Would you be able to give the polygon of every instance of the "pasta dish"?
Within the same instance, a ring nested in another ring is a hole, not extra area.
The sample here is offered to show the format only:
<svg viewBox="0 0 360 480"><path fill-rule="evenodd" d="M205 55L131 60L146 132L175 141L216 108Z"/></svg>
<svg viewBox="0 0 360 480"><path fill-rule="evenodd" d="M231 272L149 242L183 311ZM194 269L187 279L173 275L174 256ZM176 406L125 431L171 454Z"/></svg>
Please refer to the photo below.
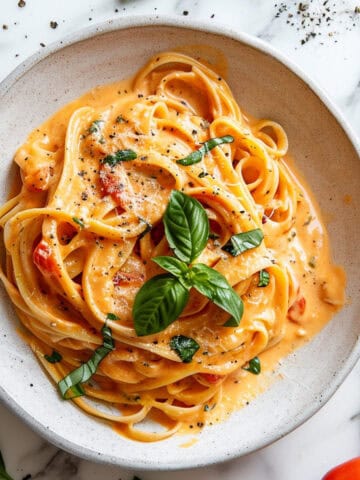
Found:
<svg viewBox="0 0 360 480"><path fill-rule="evenodd" d="M248 401L252 382L265 377L279 359L316 333L344 303L344 274L330 259L327 235L314 200L287 153L288 141L284 129L276 121L255 119L242 112L225 80L202 62L174 51L157 54L131 79L96 88L66 106L32 132L14 156L20 175L10 199L0 210L5 256L0 277L24 327L21 333L56 386L62 399L70 400L87 413L111 422L121 434L138 441L162 440L180 430L199 429L223 417Z"/></svg>

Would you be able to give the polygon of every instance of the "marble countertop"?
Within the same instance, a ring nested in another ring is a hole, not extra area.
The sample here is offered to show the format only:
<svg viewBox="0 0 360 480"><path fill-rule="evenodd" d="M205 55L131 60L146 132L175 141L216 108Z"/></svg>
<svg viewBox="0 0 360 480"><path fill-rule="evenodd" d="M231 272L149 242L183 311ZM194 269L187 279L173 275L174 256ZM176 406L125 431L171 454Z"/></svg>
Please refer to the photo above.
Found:
<svg viewBox="0 0 360 480"><path fill-rule="evenodd" d="M44 0L2 0L0 14L0 81L27 57L48 44L82 27L109 19L138 14L172 14L230 27L254 35L271 44L295 62L325 90L340 109L356 134L360 134L360 0L306 0L302 2L273 0L154 0L66 0L55 2ZM313 417L286 437L261 450L230 462L198 470L171 472L172 480L180 480L188 476L195 480L235 479L258 480L267 479L272 480L319 480L329 468L360 454L360 361L354 369L329 402ZM132 472L86 461L59 450L42 439L0 404L0 448L9 472L15 480L32 480L36 479L55 480L129 480L136 474L143 480L164 480L168 478L168 472Z"/></svg>

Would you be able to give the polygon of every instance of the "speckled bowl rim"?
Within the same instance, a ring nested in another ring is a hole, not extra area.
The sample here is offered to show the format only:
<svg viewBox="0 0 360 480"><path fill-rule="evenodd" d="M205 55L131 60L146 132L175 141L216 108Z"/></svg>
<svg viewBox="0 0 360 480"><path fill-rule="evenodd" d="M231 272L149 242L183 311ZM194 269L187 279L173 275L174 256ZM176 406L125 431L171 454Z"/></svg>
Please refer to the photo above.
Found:
<svg viewBox="0 0 360 480"><path fill-rule="evenodd" d="M45 58L66 47L88 39L114 31L130 28L153 26L160 26L202 31L231 39L246 45L274 58L301 79L321 101L333 116L342 129L360 158L360 141L338 108L323 90L299 67L273 47L261 40L243 32L238 32L227 26L217 23L211 25L205 22L186 19L179 16L157 15L137 15L129 17L109 20L74 32L40 50L25 60L0 83L0 101L7 91L30 69ZM14 404L5 390L0 386L0 400L32 429L51 443L62 449L91 461L140 470L154 470L163 471L195 468L222 462L250 453L273 443L286 435L302 424L318 411L332 396L341 385L360 357L360 335L351 353L333 378L331 384L324 393L322 405L314 401L281 431L275 431L270 440L261 438L247 451L240 451L234 448L225 456L213 450L207 460L194 463L182 463L178 465L162 463L145 466L132 461L125 464L110 455L98 454L61 437L34 418L18 404Z"/></svg>

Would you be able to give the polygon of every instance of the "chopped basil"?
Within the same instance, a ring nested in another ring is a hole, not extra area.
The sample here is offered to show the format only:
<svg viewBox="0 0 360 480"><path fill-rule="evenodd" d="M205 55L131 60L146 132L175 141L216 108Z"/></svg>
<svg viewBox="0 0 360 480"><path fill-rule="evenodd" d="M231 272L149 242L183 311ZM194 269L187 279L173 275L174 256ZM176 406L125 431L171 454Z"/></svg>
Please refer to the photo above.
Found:
<svg viewBox="0 0 360 480"><path fill-rule="evenodd" d="M204 407L204 411L207 412L208 412L214 409L216 405L216 404L211 405L211 406L207 404L205 404Z"/></svg>
<svg viewBox="0 0 360 480"><path fill-rule="evenodd" d="M193 152L185 158L177 160L176 162L184 166L187 166L195 164L201 161L204 155L212 149L217 146L226 143L232 143L235 139L230 135L225 135L227 136L213 138L203 143L201 147L197 150Z"/></svg>
<svg viewBox="0 0 360 480"><path fill-rule="evenodd" d="M126 121L126 120L122 115L118 115L116 119L116 122L119 123L125 123Z"/></svg>
<svg viewBox="0 0 360 480"><path fill-rule="evenodd" d="M260 360L257 356L252 359L249 362L247 367L241 367L245 370L257 375L261 373L261 365Z"/></svg>
<svg viewBox="0 0 360 480"><path fill-rule="evenodd" d="M89 380L95 373L100 363L115 347L110 327L104 325L101 331L103 338L103 345L95 350L90 359L79 367L72 371L57 383L62 396L65 399L72 399L84 395L84 391L81 386L81 384Z"/></svg>
<svg viewBox="0 0 360 480"><path fill-rule="evenodd" d="M102 127L100 127L103 122L103 120L95 120L91 125L89 128L89 133L99 133L101 128Z"/></svg>
<svg viewBox="0 0 360 480"><path fill-rule="evenodd" d="M13 480L13 478L7 473L5 465L1 451L0 452L0 480Z"/></svg>
<svg viewBox="0 0 360 480"><path fill-rule="evenodd" d="M232 236L229 240L222 248L233 256L237 256L242 253L248 250L256 247L260 245L264 237L263 233L261 229L258 228L250 231L240 233Z"/></svg>
<svg viewBox="0 0 360 480"><path fill-rule="evenodd" d="M79 225L82 230L85 226L85 225L82 220L81 220L77 217L73 217L72 219L75 223Z"/></svg>
<svg viewBox="0 0 360 480"><path fill-rule="evenodd" d="M193 355L197 352L200 347L198 343L192 338L181 335L178 335L171 338L170 343L170 348L175 351L175 352L179 357L183 363L189 363L192 361Z"/></svg>
<svg viewBox="0 0 360 480"><path fill-rule="evenodd" d="M203 171L197 176L200 178L204 178L204 177L209 175L210 174L204 171Z"/></svg>
<svg viewBox="0 0 360 480"><path fill-rule="evenodd" d="M112 167L119 163L120 162L125 161L129 161L133 160L137 158L137 154L133 150L129 149L125 150L119 150L113 154L110 154L103 158L101 161L102 164L107 164L111 166Z"/></svg>
<svg viewBox="0 0 360 480"><path fill-rule="evenodd" d="M61 361L62 359L62 355L58 352L55 350L53 350L51 355L49 355L45 354L44 357L49 363L57 363Z"/></svg>
<svg viewBox="0 0 360 480"><path fill-rule="evenodd" d="M143 238L144 236L152 230L153 226L151 223L141 217L139 217L139 222L144 223L146 225L144 231L139 235L139 239Z"/></svg>
<svg viewBox="0 0 360 480"><path fill-rule="evenodd" d="M264 287L268 286L270 279L270 274L265 270L261 270L259 273L259 278L258 287Z"/></svg>
<svg viewBox="0 0 360 480"><path fill-rule="evenodd" d="M117 314L112 313L107 313L106 318L108 320L116 321L121 319L116 315Z"/></svg>

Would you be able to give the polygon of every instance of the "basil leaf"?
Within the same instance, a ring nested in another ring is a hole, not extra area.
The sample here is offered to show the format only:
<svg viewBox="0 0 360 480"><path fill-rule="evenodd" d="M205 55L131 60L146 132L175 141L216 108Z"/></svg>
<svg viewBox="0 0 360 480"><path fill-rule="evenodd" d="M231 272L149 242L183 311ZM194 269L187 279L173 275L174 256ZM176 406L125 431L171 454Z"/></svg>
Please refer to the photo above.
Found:
<svg viewBox="0 0 360 480"><path fill-rule="evenodd" d="M82 230L85 226L82 220L81 220L77 217L73 217L72 219L75 223L79 225Z"/></svg>
<svg viewBox="0 0 360 480"><path fill-rule="evenodd" d="M45 354L44 357L49 363L57 363L61 361L62 359L62 355L58 352L55 350L53 350L51 355L49 355Z"/></svg>
<svg viewBox="0 0 360 480"><path fill-rule="evenodd" d="M192 359L194 354L197 352L200 347L198 343L192 338L181 335L178 335L171 338L170 343L170 348L175 351L175 353L179 356L183 363L190 363Z"/></svg>
<svg viewBox="0 0 360 480"><path fill-rule="evenodd" d="M5 465L1 451L0 452L0 479L3 480L13 480L13 478L7 473Z"/></svg>
<svg viewBox="0 0 360 480"><path fill-rule="evenodd" d="M234 317L230 317L223 325L223 326L228 327L236 327L240 324L239 323Z"/></svg>
<svg viewBox="0 0 360 480"><path fill-rule="evenodd" d="M112 167L119 163L120 162L125 161L129 161L133 160L137 158L137 154L132 150L128 149L129 150L119 150L113 154L108 155L100 161L103 164L107 164L111 166Z"/></svg>
<svg viewBox="0 0 360 480"><path fill-rule="evenodd" d="M226 143L232 143L235 139L230 135L225 135L227 136L213 138L203 143L201 147L197 150L193 152L185 158L177 160L176 163L186 166L192 165L201 161L204 155L212 149L217 146Z"/></svg>
<svg viewBox="0 0 360 480"><path fill-rule="evenodd" d="M115 314L113 313L107 313L106 318L108 320L117 321L121 319Z"/></svg>
<svg viewBox="0 0 360 480"><path fill-rule="evenodd" d="M105 122L102 120L96 120L94 121L93 121L89 128L89 133L99 133L101 128L101 124Z"/></svg>
<svg viewBox="0 0 360 480"><path fill-rule="evenodd" d="M234 325L224 325L227 326L238 326L243 314L243 301L231 286L223 275L206 265L198 263L191 268L191 282L195 289L208 298L214 303L221 308L232 315L232 319L234 319Z"/></svg>
<svg viewBox="0 0 360 480"><path fill-rule="evenodd" d="M249 366L247 367L242 367L243 369L248 371L256 375L260 374L261 372L261 365L260 360L257 356L255 357L249 361Z"/></svg>
<svg viewBox="0 0 360 480"><path fill-rule="evenodd" d="M259 278L258 287L264 287L268 286L270 279L270 274L265 270L261 270L259 273Z"/></svg>
<svg viewBox="0 0 360 480"><path fill-rule="evenodd" d="M186 264L180 260L176 259L175 257L163 256L158 256L151 259L162 268L167 271L171 273L177 277L181 277L182 275L187 273L189 269L188 268Z"/></svg>
<svg viewBox="0 0 360 480"><path fill-rule="evenodd" d="M171 248L179 259L186 263L190 263L198 257L205 247L207 243L209 235L209 221L205 210L197 200L179 191L173 190L163 219L166 237Z"/></svg>
<svg viewBox="0 0 360 480"><path fill-rule="evenodd" d="M189 292L180 282L177 278L168 274L164 274L153 277L142 286L136 295L132 313L133 313L134 325L135 331L138 336L150 335L162 331L169 325L178 318L185 307L189 297Z"/></svg>
<svg viewBox="0 0 360 480"><path fill-rule="evenodd" d="M250 231L240 233L232 236L229 240L222 248L233 256L237 256L242 253L248 250L256 247L260 245L264 237L263 233L261 229L258 228Z"/></svg>
<svg viewBox="0 0 360 480"><path fill-rule="evenodd" d="M63 398L65 399L69 399L84 395L84 391L81 386L81 384L89 380L96 371L100 363L115 347L110 327L103 325L101 332L103 336L103 345L97 348L89 360L85 363L71 372L58 382L58 386Z"/></svg>

